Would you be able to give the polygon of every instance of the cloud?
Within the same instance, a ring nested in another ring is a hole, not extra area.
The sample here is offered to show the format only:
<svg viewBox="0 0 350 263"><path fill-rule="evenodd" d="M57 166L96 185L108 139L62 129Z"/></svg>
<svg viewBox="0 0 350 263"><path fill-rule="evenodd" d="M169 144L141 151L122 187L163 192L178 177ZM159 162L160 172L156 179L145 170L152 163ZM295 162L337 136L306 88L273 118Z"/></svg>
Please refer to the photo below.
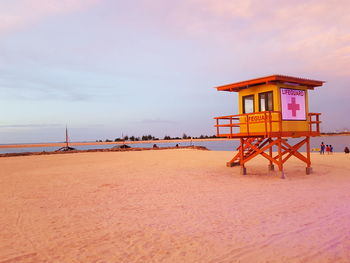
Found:
<svg viewBox="0 0 350 263"><path fill-rule="evenodd" d="M20 18L19 16L3 14L0 13L0 32L5 32L13 28L17 27L20 23Z"/></svg>
<svg viewBox="0 0 350 263"><path fill-rule="evenodd" d="M46 100L51 100L74 101L72 102L81 101L86 101L91 99L92 95L88 94L87 92L82 90L83 84L81 83L71 83L63 81L53 80L49 80L42 78L31 76L24 74L18 74L14 76L4 73L0 73L0 94L2 98L13 100L22 100L26 101L31 100L39 101Z"/></svg>
<svg viewBox="0 0 350 263"><path fill-rule="evenodd" d="M25 66L24 68L9 67L8 69L2 69L0 64L0 97L5 100L22 101L64 101L68 102L103 101L118 100L125 96L117 90L120 85L109 75L94 73L87 71L66 70L50 69L42 67Z"/></svg>
<svg viewBox="0 0 350 263"><path fill-rule="evenodd" d="M271 0L267 1L253 0L244 1L232 0L180 0L174 8L168 9L166 14L157 20L156 24L164 24L170 33L175 33L178 37L206 41L218 47L228 49L228 56L235 54L238 61L244 53L246 61L254 62L260 57L265 64L280 63L275 68L281 68L281 63L288 65L294 64L298 66L299 71L330 73L340 76L348 76L350 66L350 15L350 0L337 0L275 1ZM158 13L160 8L166 8L158 1L152 1L149 8L153 8Z"/></svg>
<svg viewBox="0 0 350 263"><path fill-rule="evenodd" d="M6 124L2 124L1 126L0 124L0 128L43 128L60 127L64 125L59 124Z"/></svg>
<svg viewBox="0 0 350 263"><path fill-rule="evenodd" d="M230 1L226 0L206 0L204 2L212 12L218 16L234 17L238 17L247 18L252 17L253 13L253 1L251 0L247 0L243 1L239 0ZM198 1L198 4L204 3L202 1Z"/></svg>
<svg viewBox="0 0 350 263"><path fill-rule="evenodd" d="M284 55L296 57L305 67L305 69L313 71L320 71L324 73L331 73L337 75L347 75L350 64L350 58L349 54L350 44L350 30L348 26L350 23L350 17L348 14L350 10L350 2L341 0L339 1L309 1L297 3L291 3L285 6L277 7L275 11L268 15L269 18L259 20L251 29L256 32L262 32L272 37L268 43L278 43L277 48L284 51Z"/></svg>
<svg viewBox="0 0 350 263"><path fill-rule="evenodd" d="M50 16L59 15L75 12L88 8L89 8L99 2L99 0L13 0L9 1L0 1L0 33L9 32L29 25Z"/></svg>
<svg viewBox="0 0 350 263"><path fill-rule="evenodd" d="M175 124L178 122L174 121L165 119L155 118L153 119L145 119L140 121L141 123L146 124Z"/></svg>

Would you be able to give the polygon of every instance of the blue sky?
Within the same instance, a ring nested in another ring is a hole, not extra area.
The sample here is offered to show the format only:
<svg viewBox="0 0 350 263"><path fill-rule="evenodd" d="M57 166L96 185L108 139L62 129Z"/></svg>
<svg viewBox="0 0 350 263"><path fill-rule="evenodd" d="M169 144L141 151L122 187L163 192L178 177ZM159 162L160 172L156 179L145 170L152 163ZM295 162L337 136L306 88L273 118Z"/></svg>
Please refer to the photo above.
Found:
<svg viewBox="0 0 350 263"><path fill-rule="evenodd" d="M103 139L113 139L124 134L140 136L150 134L161 137L165 135L180 136L185 133L195 136L215 133L212 117L237 113L237 94L215 91L214 86L272 74L282 74L328 81L326 85L310 92L310 112L322 112L322 130L331 131L350 127L347 115L350 110L349 80L350 72L350 1L262 1L194 0L165 1L155 0L121 1L113 0L2 0L0 4L0 109L2 113L0 121L0 143L63 141L66 123L69 127L71 139L75 141Z"/></svg>

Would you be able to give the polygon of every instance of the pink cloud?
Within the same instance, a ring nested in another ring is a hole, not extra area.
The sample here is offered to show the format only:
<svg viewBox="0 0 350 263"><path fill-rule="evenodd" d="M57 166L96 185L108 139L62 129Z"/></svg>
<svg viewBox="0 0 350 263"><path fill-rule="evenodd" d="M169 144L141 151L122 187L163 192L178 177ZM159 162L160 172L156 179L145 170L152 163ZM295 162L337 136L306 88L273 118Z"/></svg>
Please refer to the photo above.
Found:
<svg viewBox="0 0 350 263"><path fill-rule="evenodd" d="M256 59L256 54L263 56L268 56L269 60L280 61L282 55L285 61L299 61L301 70L331 72L337 75L348 75L350 66L349 50L350 46L350 0L332 0L278 1L271 1L249 0L245 1L231 0L193 0L179 1L171 8L156 0L148 1L147 8L154 12L154 17L163 11L162 21L155 21L169 28L171 33L183 38L214 40L222 47L231 48L232 52L239 50L255 49L247 52L247 60L252 53L252 60Z"/></svg>
<svg viewBox="0 0 350 263"><path fill-rule="evenodd" d="M260 56L261 60L268 59L269 63L279 63L282 57L284 61L298 61L300 70L308 70L330 72L340 75L347 75L350 64L349 52L350 48L350 0L303 0L277 1L269 0L265 1L255 0L180 0L173 2L158 0L139 0L136 8L141 12L129 23L137 29L142 25L156 27L171 38L205 41L212 45L216 45L229 54L237 54L245 59L245 63L259 63L255 60ZM103 7L103 0L11 0L6 3L0 2L0 33L13 30L39 22L50 16L57 16L69 13L78 12L98 4Z"/></svg>
<svg viewBox="0 0 350 263"><path fill-rule="evenodd" d="M269 19L263 21L263 23L257 23L257 31L267 32L273 35L272 41L279 43L279 49L283 49L289 56L297 57L302 62L307 70L316 71L338 75L348 75L350 64L349 52L350 46L350 16L348 15L350 8L350 1L309 1L298 4L289 5L276 10Z"/></svg>
<svg viewBox="0 0 350 263"><path fill-rule="evenodd" d="M31 8L35 13L45 15L50 14L54 14L67 13L71 12L90 7L93 3L94 4L98 2L98 0L22 0L22 2L23 6L27 7L30 11Z"/></svg>
<svg viewBox="0 0 350 263"><path fill-rule="evenodd" d="M230 1L226 0L206 0L204 1L197 1L198 6L199 5L203 5L207 6L208 9L212 11L212 13L218 16L229 17L251 17L253 14L253 1L251 0L247 0L243 1L239 0Z"/></svg>
<svg viewBox="0 0 350 263"><path fill-rule="evenodd" d="M10 32L19 28L24 27L31 24L41 20L48 16L59 15L73 12L85 9L90 7L95 4L99 2L99 0L13 0L6 2L0 2L0 32Z"/></svg>
<svg viewBox="0 0 350 263"><path fill-rule="evenodd" d="M16 27L19 25L21 20L19 16L13 15L0 14L0 33Z"/></svg>

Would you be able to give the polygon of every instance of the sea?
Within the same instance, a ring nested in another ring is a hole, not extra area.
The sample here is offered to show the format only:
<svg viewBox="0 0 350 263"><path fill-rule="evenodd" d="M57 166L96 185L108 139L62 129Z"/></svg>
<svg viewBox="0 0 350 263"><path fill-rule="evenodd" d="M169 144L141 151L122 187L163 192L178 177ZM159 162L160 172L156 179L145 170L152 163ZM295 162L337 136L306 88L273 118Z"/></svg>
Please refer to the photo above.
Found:
<svg viewBox="0 0 350 263"><path fill-rule="evenodd" d="M156 143L158 147L175 147L176 143L180 146L203 146L213 151L235 151L239 145L239 140L221 140L219 141L189 141L178 143L179 142L169 143ZM346 146L350 148L350 136L322 136L318 137L311 137L311 149L318 150L322 141L326 145L333 145L333 152L343 152ZM0 153L9 153L32 152L55 151L60 147L32 147L30 148L0 148ZM78 150L101 149L111 148L116 145L110 144L106 145L91 145L73 146ZM154 143L140 143L138 144L130 144L128 145L134 148L152 148ZM288 141L289 144L293 145L299 142L303 138L289 138ZM300 149L301 152L305 151L305 146Z"/></svg>

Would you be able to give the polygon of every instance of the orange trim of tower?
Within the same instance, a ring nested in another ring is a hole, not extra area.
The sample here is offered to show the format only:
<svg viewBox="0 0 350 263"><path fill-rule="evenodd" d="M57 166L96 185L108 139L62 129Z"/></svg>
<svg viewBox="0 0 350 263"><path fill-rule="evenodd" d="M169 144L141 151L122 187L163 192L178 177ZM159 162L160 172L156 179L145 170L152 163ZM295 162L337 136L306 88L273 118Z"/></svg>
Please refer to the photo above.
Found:
<svg viewBox="0 0 350 263"><path fill-rule="evenodd" d="M276 83L296 85L307 87L309 89L314 89L314 87L317 87L322 86L325 81L314 80L303 78L294 77L282 75L270 75L272 76L268 76L249 80L239 82L225 85L216 87L217 91L222 91L237 92L243 89L259 85L271 83Z"/></svg>

